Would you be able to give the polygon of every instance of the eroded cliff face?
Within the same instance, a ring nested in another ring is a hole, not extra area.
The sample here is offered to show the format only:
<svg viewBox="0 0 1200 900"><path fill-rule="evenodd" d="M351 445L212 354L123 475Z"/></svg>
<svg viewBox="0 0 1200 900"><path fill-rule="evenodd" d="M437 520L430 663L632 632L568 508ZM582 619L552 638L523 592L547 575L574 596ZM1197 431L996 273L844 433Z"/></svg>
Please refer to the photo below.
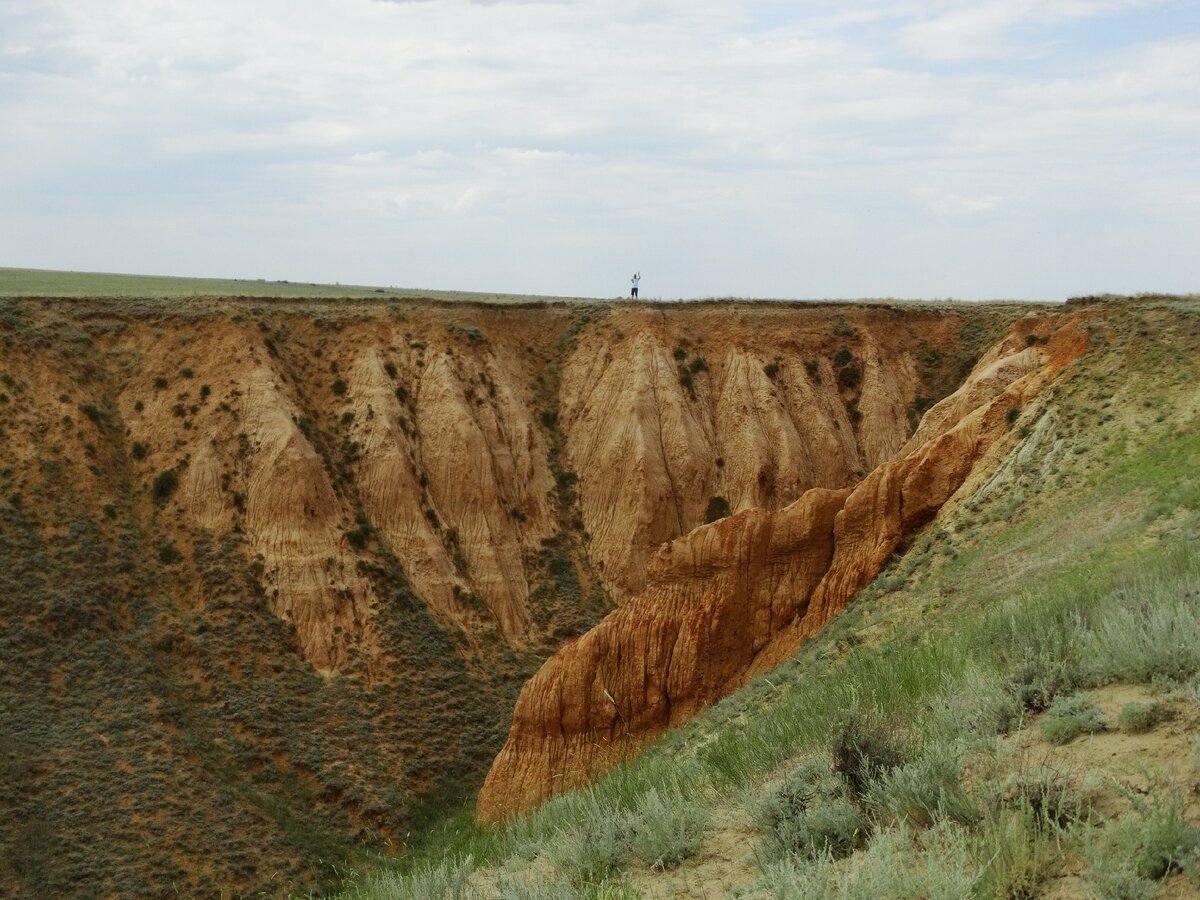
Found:
<svg viewBox="0 0 1200 900"><path fill-rule="evenodd" d="M559 650L522 689L507 742L494 763L477 801L477 816L496 822L590 779L741 684L750 676L779 664L842 609L875 576L904 540L932 520L1009 429L1012 411L1033 400L1064 366L1088 350L1090 332L1077 317L1049 315L1018 322L1009 336L987 353L956 392L929 410L916 434L908 442L877 440L877 466L853 487L836 490L813 488L782 509L754 508L699 528L663 547L648 564L645 588L587 634Z"/></svg>
<svg viewBox="0 0 1200 900"><path fill-rule="evenodd" d="M100 889L120 895L148 883L248 891L277 870L299 891L321 881L315 858L344 858L351 839L398 843L425 808L459 801L501 745L517 688L553 650L612 612L611 625L582 637L587 667L555 656L565 706L558 720L523 700L506 757L523 760L508 779L524 804L545 795L521 746L561 719L567 741L537 758L552 772L593 734L650 734L706 705L789 641L803 604L836 610L849 588L833 586L849 544L838 529L865 474L933 439L935 417L964 421L968 413L939 405L913 438L920 412L950 392L1021 308L743 304L488 307L427 303L199 301L189 303L29 301L0 309L0 633L23 676L1 673L23 759L55 773L11 821L50 816L45 828L80 832L71 855L45 862L68 882L89 866L111 873ZM610 673L610 655L628 646L641 674ZM321 822L315 855L286 822ZM994 380L1008 384L1014 360L995 356ZM606 689L633 725L612 724ZM1020 365L1042 365L1040 345ZM113 819L122 803L142 811Z"/></svg>
<svg viewBox="0 0 1200 900"><path fill-rule="evenodd" d="M965 354L964 317L875 308L783 308L732 306L660 311L645 307L523 311L369 308L348 319L282 315L234 320L214 315L163 325L133 318L103 342L110 357L124 361L109 377L133 477L145 486L138 508L174 541L191 542L195 532L242 534L259 582L279 618L295 629L299 650L323 673L336 674L353 648L370 656L372 615L380 600L358 568L361 554L379 545L395 558L412 588L436 615L473 636L485 619L511 647L544 644L551 613L530 607L530 594L546 579L548 542L603 606L622 601L643 586L647 561L658 546L715 517L750 508L775 509L813 487L846 488L908 441L916 408L950 382L959 358L929 359L930 347L956 347ZM47 397L34 414L50 418L59 401ZM71 398L88 394L86 385L63 385ZM179 486L152 486L165 471ZM14 360L13 377L30 380Z"/></svg>

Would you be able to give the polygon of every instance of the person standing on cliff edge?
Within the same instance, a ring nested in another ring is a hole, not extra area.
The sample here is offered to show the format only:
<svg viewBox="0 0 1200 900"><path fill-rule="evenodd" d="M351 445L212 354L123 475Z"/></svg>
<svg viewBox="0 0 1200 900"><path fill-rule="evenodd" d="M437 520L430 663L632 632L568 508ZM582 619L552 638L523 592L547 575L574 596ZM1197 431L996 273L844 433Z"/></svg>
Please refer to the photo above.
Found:
<svg viewBox="0 0 1200 900"><path fill-rule="evenodd" d="M631 279L631 299L635 299L638 298L639 283L641 277L639 272L633 275Z"/></svg>

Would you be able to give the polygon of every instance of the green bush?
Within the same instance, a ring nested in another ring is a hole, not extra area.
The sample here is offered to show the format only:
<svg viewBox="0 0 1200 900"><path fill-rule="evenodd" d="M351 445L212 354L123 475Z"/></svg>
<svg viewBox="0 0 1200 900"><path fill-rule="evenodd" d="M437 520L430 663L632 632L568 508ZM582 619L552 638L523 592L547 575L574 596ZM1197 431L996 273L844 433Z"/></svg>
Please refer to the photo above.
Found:
<svg viewBox="0 0 1200 900"><path fill-rule="evenodd" d="M1118 680L1148 683L1158 678L1182 681L1200 672L1200 592L1196 588L1180 591L1168 581L1145 575L1117 592L1111 613L1099 619L1080 636L1080 657L1087 661L1086 670L1090 680L1097 684Z"/></svg>
<svg viewBox="0 0 1200 900"><path fill-rule="evenodd" d="M873 781L889 770L902 764L905 759L904 744L897 729L873 715L852 708L841 714L831 726L827 743L832 759L832 770L843 776L854 796L864 796Z"/></svg>
<svg viewBox="0 0 1200 900"><path fill-rule="evenodd" d="M545 848L546 854L556 869L576 884L596 884L623 870L628 862L630 831L626 817L613 808L595 805L584 814L582 824L559 833Z"/></svg>
<svg viewBox="0 0 1200 900"><path fill-rule="evenodd" d="M1121 710L1118 716L1118 725L1121 731L1129 733L1142 733L1150 730L1159 724L1170 720L1175 717L1175 712L1168 703L1160 701L1154 701L1145 703L1133 702L1125 705Z"/></svg>
<svg viewBox="0 0 1200 900"><path fill-rule="evenodd" d="M1053 744L1065 744L1081 734L1103 731L1106 727L1102 716L1089 697L1077 694L1057 698L1051 705L1041 725L1042 736Z"/></svg>
<svg viewBox="0 0 1200 900"><path fill-rule="evenodd" d="M332 393L336 396L343 396L346 394L348 387L346 383L343 379L339 378L332 383L331 388Z"/></svg>
<svg viewBox="0 0 1200 900"><path fill-rule="evenodd" d="M864 842L870 831L868 818L853 800L847 782L832 770L833 760L828 754L817 754L799 766L752 805L752 818L764 833L766 857L795 856L812 861L827 856L839 858L849 855Z"/></svg>
<svg viewBox="0 0 1200 900"><path fill-rule="evenodd" d="M148 452L147 446L143 443L134 441L131 447L131 455L134 459L139 461L144 460Z"/></svg>
<svg viewBox="0 0 1200 900"><path fill-rule="evenodd" d="M652 789L641 798L635 808L631 822L631 850L652 869L672 869L698 852L708 820L708 811L696 798L687 796L681 791Z"/></svg>
<svg viewBox="0 0 1200 900"><path fill-rule="evenodd" d="M964 824L970 824L978 819L978 811L963 787L961 776L963 762L961 750L955 743L940 736L931 736L926 739L920 755L915 759L884 772L870 785L865 799L867 805L878 815L926 828L942 817Z"/></svg>

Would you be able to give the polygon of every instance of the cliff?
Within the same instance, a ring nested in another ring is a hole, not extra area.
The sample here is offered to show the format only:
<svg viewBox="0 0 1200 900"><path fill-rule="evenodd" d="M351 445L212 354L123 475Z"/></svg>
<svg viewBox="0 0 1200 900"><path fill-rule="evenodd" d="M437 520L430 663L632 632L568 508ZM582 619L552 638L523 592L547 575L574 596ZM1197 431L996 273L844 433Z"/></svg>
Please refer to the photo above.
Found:
<svg viewBox="0 0 1200 900"><path fill-rule="evenodd" d="M477 800L477 815L485 821L498 821L592 778L744 682L747 677L776 665L839 612L879 571L901 544L935 517L994 445L1003 441L1017 411L1036 397L1063 367L1089 349L1089 331L1077 317L1048 315L1019 321L1010 335L989 351L958 390L928 411L912 439L881 451L870 474L849 489L810 489L781 509L754 508L699 528L661 548L649 563L644 588L584 636L560 649L522 689L506 744L494 762Z"/></svg>

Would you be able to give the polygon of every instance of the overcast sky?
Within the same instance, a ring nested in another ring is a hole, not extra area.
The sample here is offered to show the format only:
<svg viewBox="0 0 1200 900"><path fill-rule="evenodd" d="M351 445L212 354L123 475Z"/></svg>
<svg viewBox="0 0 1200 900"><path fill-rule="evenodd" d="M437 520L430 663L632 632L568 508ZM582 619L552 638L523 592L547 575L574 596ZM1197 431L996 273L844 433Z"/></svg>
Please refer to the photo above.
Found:
<svg viewBox="0 0 1200 900"><path fill-rule="evenodd" d="M643 296L1056 298L1097 291L1200 290L1200 0L916 0L724 2L720 0L478 0L69 0L0 0L0 265L599 296L627 293L631 271L641 269Z"/></svg>

